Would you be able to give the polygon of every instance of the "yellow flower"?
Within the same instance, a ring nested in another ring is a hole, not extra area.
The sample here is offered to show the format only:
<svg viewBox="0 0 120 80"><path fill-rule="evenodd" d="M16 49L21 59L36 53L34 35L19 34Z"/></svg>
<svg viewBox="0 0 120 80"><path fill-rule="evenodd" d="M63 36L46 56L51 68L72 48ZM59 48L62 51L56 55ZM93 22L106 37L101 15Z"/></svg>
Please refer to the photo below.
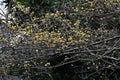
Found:
<svg viewBox="0 0 120 80"><path fill-rule="evenodd" d="M78 12L79 11L77 7L76 9L73 10L76 12Z"/></svg>
<svg viewBox="0 0 120 80"><path fill-rule="evenodd" d="M54 14L54 18L57 18L58 16L58 14Z"/></svg>
<svg viewBox="0 0 120 80"><path fill-rule="evenodd" d="M78 20L73 24L75 27L79 27L80 23L80 20Z"/></svg>
<svg viewBox="0 0 120 80"><path fill-rule="evenodd" d="M81 9L84 9L84 7L81 7Z"/></svg>
<svg viewBox="0 0 120 80"><path fill-rule="evenodd" d="M31 28L30 30L27 31L26 35L28 36L29 35L33 32Z"/></svg>
<svg viewBox="0 0 120 80"><path fill-rule="evenodd" d="M99 68L96 64L96 69L98 69Z"/></svg>
<svg viewBox="0 0 120 80"><path fill-rule="evenodd" d="M34 12L32 12L31 11L30 16L33 16L34 14Z"/></svg>
<svg viewBox="0 0 120 80"><path fill-rule="evenodd" d="M45 16L49 16L49 12L48 14L47 12Z"/></svg>
<svg viewBox="0 0 120 80"><path fill-rule="evenodd" d="M50 16L54 16L54 13L51 13Z"/></svg>
<svg viewBox="0 0 120 80"><path fill-rule="evenodd" d="M72 39L71 35L68 39L70 42Z"/></svg>
<svg viewBox="0 0 120 80"><path fill-rule="evenodd" d="M47 66L45 67L50 66L50 62L48 62L43 66Z"/></svg>
<svg viewBox="0 0 120 80"><path fill-rule="evenodd" d="M63 60L67 61L69 58L67 57Z"/></svg>

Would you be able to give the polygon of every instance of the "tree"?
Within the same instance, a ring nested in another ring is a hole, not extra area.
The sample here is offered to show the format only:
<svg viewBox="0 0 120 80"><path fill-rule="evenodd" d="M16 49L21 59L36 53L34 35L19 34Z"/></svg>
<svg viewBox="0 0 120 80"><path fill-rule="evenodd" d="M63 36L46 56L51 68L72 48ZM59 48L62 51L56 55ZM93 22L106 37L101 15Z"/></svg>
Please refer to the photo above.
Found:
<svg viewBox="0 0 120 80"><path fill-rule="evenodd" d="M61 0L64 2L60 2L57 0L52 0L55 1L53 3L45 0L39 0L41 4L38 8L32 4L39 4L34 0L21 0L17 1L13 1L14 5L9 10L7 22L1 21L4 26L4 31L2 30L0 35L6 39L6 42L3 42L9 44L2 49L2 53L6 56L0 56L0 63L5 63L0 65L0 71L2 75L9 79L9 76L15 76L19 77L23 79L32 80L38 80L42 79L47 80L61 80L61 78L65 80L70 79L74 80L87 79L104 79L106 78L111 79L111 77L115 78L115 77L119 78L119 66L120 66L119 62L120 40L119 42L120 37L116 30L117 28L116 24L119 23L115 20L118 20L119 12L119 0L109 0L111 1L103 0L97 0L93 1L89 0ZM44 3L51 4L50 6L45 4L43 8L41 7ZM113 29L107 29L106 27L110 28L111 25ZM8 35L7 39L4 34ZM52 4L56 5L51 5Z"/></svg>

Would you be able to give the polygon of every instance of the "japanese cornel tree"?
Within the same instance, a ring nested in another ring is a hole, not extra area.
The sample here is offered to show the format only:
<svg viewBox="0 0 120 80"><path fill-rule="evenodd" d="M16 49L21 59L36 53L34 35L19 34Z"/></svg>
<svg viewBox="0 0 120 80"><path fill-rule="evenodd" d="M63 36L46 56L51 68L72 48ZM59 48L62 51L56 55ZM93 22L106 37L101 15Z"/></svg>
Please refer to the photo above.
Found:
<svg viewBox="0 0 120 80"><path fill-rule="evenodd" d="M4 19L0 18L0 80L119 80L120 78L120 20L120 0L4 0L3 2L6 4L7 12L2 16L6 17Z"/></svg>

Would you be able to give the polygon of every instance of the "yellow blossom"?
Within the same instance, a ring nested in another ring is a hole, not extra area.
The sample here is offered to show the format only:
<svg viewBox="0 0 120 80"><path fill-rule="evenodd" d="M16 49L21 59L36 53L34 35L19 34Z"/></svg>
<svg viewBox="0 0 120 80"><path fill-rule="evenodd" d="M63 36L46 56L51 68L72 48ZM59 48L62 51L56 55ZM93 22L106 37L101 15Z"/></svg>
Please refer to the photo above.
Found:
<svg viewBox="0 0 120 80"><path fill-rule="evenodd" d="M45 67L50 66L50 62L48 62L43 66L47 66Z"/></svg>

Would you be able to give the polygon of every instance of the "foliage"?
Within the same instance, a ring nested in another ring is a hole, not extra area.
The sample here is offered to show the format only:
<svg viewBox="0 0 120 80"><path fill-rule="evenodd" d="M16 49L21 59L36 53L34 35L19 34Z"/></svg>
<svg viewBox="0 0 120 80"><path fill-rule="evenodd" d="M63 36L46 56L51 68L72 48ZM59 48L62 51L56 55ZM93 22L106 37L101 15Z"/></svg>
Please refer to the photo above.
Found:
<svg viewBox="0 0 120 80"><path fill-rule="evenodd" d="M95 0L97 1L91 0L61 0L63 1L57 0L38 0L40 1L32 0L13 0L14 2L14 6L22 6L20 10L18 7L14 7L12 8L17 8L16 11L18 12L13 11L15 10L10 10L14 12L15 12L15 16L14 14L13 17L18 18L17 20L25 21L27 19L28 21L28 18L24 18L25 16L28 17L29 15L28 13L28 16L24 10L25 6L27 8L29 8L29 13L34 13L33 16L37 16L39 17L45 15L47 13L53 13L53 14L57 12L57 11L61 14L63 14L62 17L63 18L67 19L72 22L76 22L74 21L78 19L81 22L80 27L88 27L96 29L96 28L103 27L109 29L116 27L119 29L119 23L120 25L119 16L120 10L119 5L120 1L118 0L101 0L103 1ZM10 2L6 0L6 2L7 2L9 3ZM24 9L23 7L22 3L23 5L24 3ZM20 16L18 15L23 14Z"/></svg>
<svg viewBox="0 0 120 80"><path fill-rule="evenodd" d="M119 56L120 50L120 40L119 31L115 31L119 28L120 5L119 7L120 0L60 0L62 1L56 0L38 0L40 1L32 0L12 0L13 2L12 7L8 5L8 11L7 16L5 21L1 19L0 26L0 46L3 45L0 49L0 79L5 79L5 80L9 79L14 80L18 79L19 80L23 79L24 80L80 80L87 79L91 80L96 79L110 79L119 78L120 54ZM6 0L9 1L11 0Z"/></svg>

